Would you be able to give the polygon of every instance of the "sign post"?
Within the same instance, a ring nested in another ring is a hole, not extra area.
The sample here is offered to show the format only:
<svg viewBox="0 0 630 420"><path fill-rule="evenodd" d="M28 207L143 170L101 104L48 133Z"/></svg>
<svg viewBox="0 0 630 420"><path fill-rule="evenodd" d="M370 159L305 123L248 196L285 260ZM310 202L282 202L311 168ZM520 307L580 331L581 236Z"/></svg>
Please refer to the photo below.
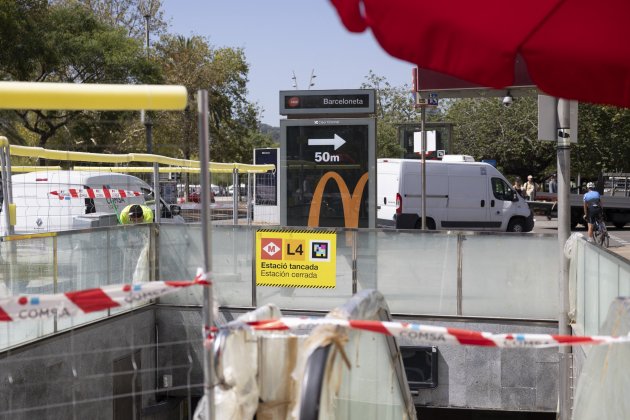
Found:
<svg viewBox="0 0 630 420"><path fill-rule="evenodd" d="M376 133L374 90L338 90L310 91L280 91L280 112L290 118L280 121L281 131L280 159L283 169L281 175L281 225L288 226L371 228L376 226L375 198L376 194Z"/></svg>
<svg viewBox="0 0 630 420"><path fill-rule="evenodd" d="M421 150L421 157L422 167L421 171L422 175L421 184L421 230L427 230L426 217L426 151L427 147L426 118L426 107L434 107L438 105L438 97L437 93L429 93L428 99L422 99L418 92L413 92L416 96L416 101L415 108L421 108L421 131L422 135Z"/></svg>

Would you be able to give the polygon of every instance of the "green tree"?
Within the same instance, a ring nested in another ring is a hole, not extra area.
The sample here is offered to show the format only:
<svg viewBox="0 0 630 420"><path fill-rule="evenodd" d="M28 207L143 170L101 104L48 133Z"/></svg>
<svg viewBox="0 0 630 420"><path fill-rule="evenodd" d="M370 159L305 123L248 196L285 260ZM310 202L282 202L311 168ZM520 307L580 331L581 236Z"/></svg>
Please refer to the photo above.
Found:
<svg viewBox="0 0 630 420"><path fill-rule="evenodd" d="M400 87L393 87L384 77L376 75L371 69L360 87L362 89L375 89L377 128L376 132L377 138L377 158L396 157L401 156L404 151L400 143L398 136L398 125L407 122L419 121L419 116L413 106L413 102L410 98L409 91L406 86Z"/></svg>
<svg viewBox="0 0 630 420"><path fill-rule="evenodd" d="M502 104L500 98L461 99L450 101L446 111L446 120L454 124L454 149L455 153L472 155L476 160L489 159L496 159L499 170L507 176L518 175L522 177L532 174L538 181L556 171L556 162L555 143L537 140L537 103L535 98L523 97L515 100L512 106L506 108Z"/></svg>
<svg viewBox="0 0 630 420"><path fill-rule="evenodd" d="M183 113L171 113L160 115L156 130L162 145L174 145L176 154L188 159L198 156L198 141L196 92L201 89L207 90L209 95L210 129L212 139L210 152L212 161L228 161L251 162L253 147L265 147L273 144L270 136L259 133L259 112L256 106L248 102L246 98L247 91L246 86L249 68L242 49L224 48L212 48L204 37L196 36L189 38L168 35L163 37L156 47L156 59L163 70L167 83L184 85L189 92L188 107Z"/></svg>
<svg viewBox="0 0 630 420"><path fill-rule="evenodd" d="M557 171L557 155L554 142L542 141L537 140L537 103L535 97L524 97L516 99L511 107L505 109L498 98L474 99L463 99L450 101L446 114L448 120L455 124L454 129L456 152L473 156L478 160L488 158L497 159L499 169L508 176L517 175L524 176L531 174L539 181ZM619 172L630 171L630 134L630 110L620 108L590 104L579 104L578 127L578 144L571 144L571 173L573 178L580 176L587 179L596 179L601 172Z"/></svg>
<svg viewBox="0 0 630 420"><path fill-rule="evenodd" d="M48 82L83 83L138 83L160 81L159 69L147 62L141 42L128 37L123 29L111 27L103 23L88 9L79 4L60 4L48 5L43 1L29 0L18 2L3 0L0 4L0 23L13 19L19 22L13 25L14 32L3 33L1 46L14 46L3 50L0 66L0 77L5 80ZM100 113L68 111L17 110L3 115L3 125L12 143L25 144L30 143L20 126L32 134L38 146L45 147L50 139L59 133L61 128L73 129L75 122L99 119ZM70 132L69 137L75 136Z"/></svg>
<svg viewBox="0 0 630 420"><path fill-rule="evenodd" d="M630 172L630 110L628 109L588 104L579 104L578 123L579 128L578 143L571 146L572 172L588 179L596 179L601 172Z"/></svg>
<svg viewBox="0 0 630 420"><path fill-rule="evenodd" d="M125 28L128 36L140 40L144 40L146 32L146 20L145 16L149 16L149 29L151 38L157 39L166 32L167 24L164 19L161 0L54 0L50 3L68 6L79 4L85 7L93 13L101 22L113 27Z"/></svg>

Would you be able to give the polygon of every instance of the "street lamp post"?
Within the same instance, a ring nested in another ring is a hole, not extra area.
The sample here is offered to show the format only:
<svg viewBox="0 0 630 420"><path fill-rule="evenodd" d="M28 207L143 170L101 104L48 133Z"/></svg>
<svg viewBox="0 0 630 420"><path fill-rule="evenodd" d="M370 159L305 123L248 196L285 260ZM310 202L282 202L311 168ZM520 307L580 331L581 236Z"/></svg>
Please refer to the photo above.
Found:
<svg viewBox="0 0 630 420"><path fill-rule="evenodd" d="M318 76L314 74L314 69L312 69L310 77L308 84L308 90L315 85L314 80L314 79ZM295 90L299 90L297 78L295 74L295 71L293 71L293 74L291 79L293 80L292 86Z"/></svg>
<svg viewBox="0 0 630 420"><path fill-rule="evenodd" d="M150 41L149 36L149 29L150 19L151 15L147 13L144 16L146 22L145 29L146 49L147 60L148 59L149 59L149 46Z"/></svg>
<svg viewBox="0 0 630 420"><path fill-rule="evenodd" d="M142 110L141 113L141 118L142 122L145 126L146 135L147 151L149 154L153 153L152 140L152 123L149 115L146 111ZM146 24L145 27L146 53L147 61L150 57L150 49L149 51L150 43L150 14L146 13L144 16Z"/></svg>
<svg viewBox="0 0 630 420"><path fill-rule="evenodd" d="M153 164L153 180L152 180L155 205L154 221L159 224L161 217L160 187L159 182L159 170L158 165L155 161ZM152 128L153 125L149 113L143 109L141 112L141 120L145 127L147 150L148 155L153 153ZM150 57L150 19L151 15L147 12L144 16L145 20L146 57L148 61Z"/></svg>

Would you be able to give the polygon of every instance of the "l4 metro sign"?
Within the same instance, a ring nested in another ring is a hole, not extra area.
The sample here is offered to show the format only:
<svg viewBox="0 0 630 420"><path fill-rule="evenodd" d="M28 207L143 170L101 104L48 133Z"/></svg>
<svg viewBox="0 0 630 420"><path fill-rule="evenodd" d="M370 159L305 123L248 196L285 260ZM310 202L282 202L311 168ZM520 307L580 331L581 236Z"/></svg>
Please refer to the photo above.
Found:
<svg viewBox="0 0 630 420"><path fill-rule="evenodd" d="M336 232L324 231L292 230L263 230L256 231L256 285L261 286L284 287L323 288L336 288Z"/></svg>

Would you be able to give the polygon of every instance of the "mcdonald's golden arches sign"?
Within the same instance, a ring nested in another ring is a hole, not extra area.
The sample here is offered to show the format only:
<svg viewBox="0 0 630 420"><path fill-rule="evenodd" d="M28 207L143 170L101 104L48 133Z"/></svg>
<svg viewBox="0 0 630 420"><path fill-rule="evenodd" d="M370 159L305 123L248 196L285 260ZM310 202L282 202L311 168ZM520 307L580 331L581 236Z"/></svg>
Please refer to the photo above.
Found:
<svg viewBox="0 0 630 420"><path fill-rule="evenodd" d="M281 214L281 225L286 226L331 227L364 228L375 227L375 207L373 203L376 194L375 175L375 118L327 118L325 119L281 120L282 137L281 150L283 198L281 202L286 203Z"/></svg>

